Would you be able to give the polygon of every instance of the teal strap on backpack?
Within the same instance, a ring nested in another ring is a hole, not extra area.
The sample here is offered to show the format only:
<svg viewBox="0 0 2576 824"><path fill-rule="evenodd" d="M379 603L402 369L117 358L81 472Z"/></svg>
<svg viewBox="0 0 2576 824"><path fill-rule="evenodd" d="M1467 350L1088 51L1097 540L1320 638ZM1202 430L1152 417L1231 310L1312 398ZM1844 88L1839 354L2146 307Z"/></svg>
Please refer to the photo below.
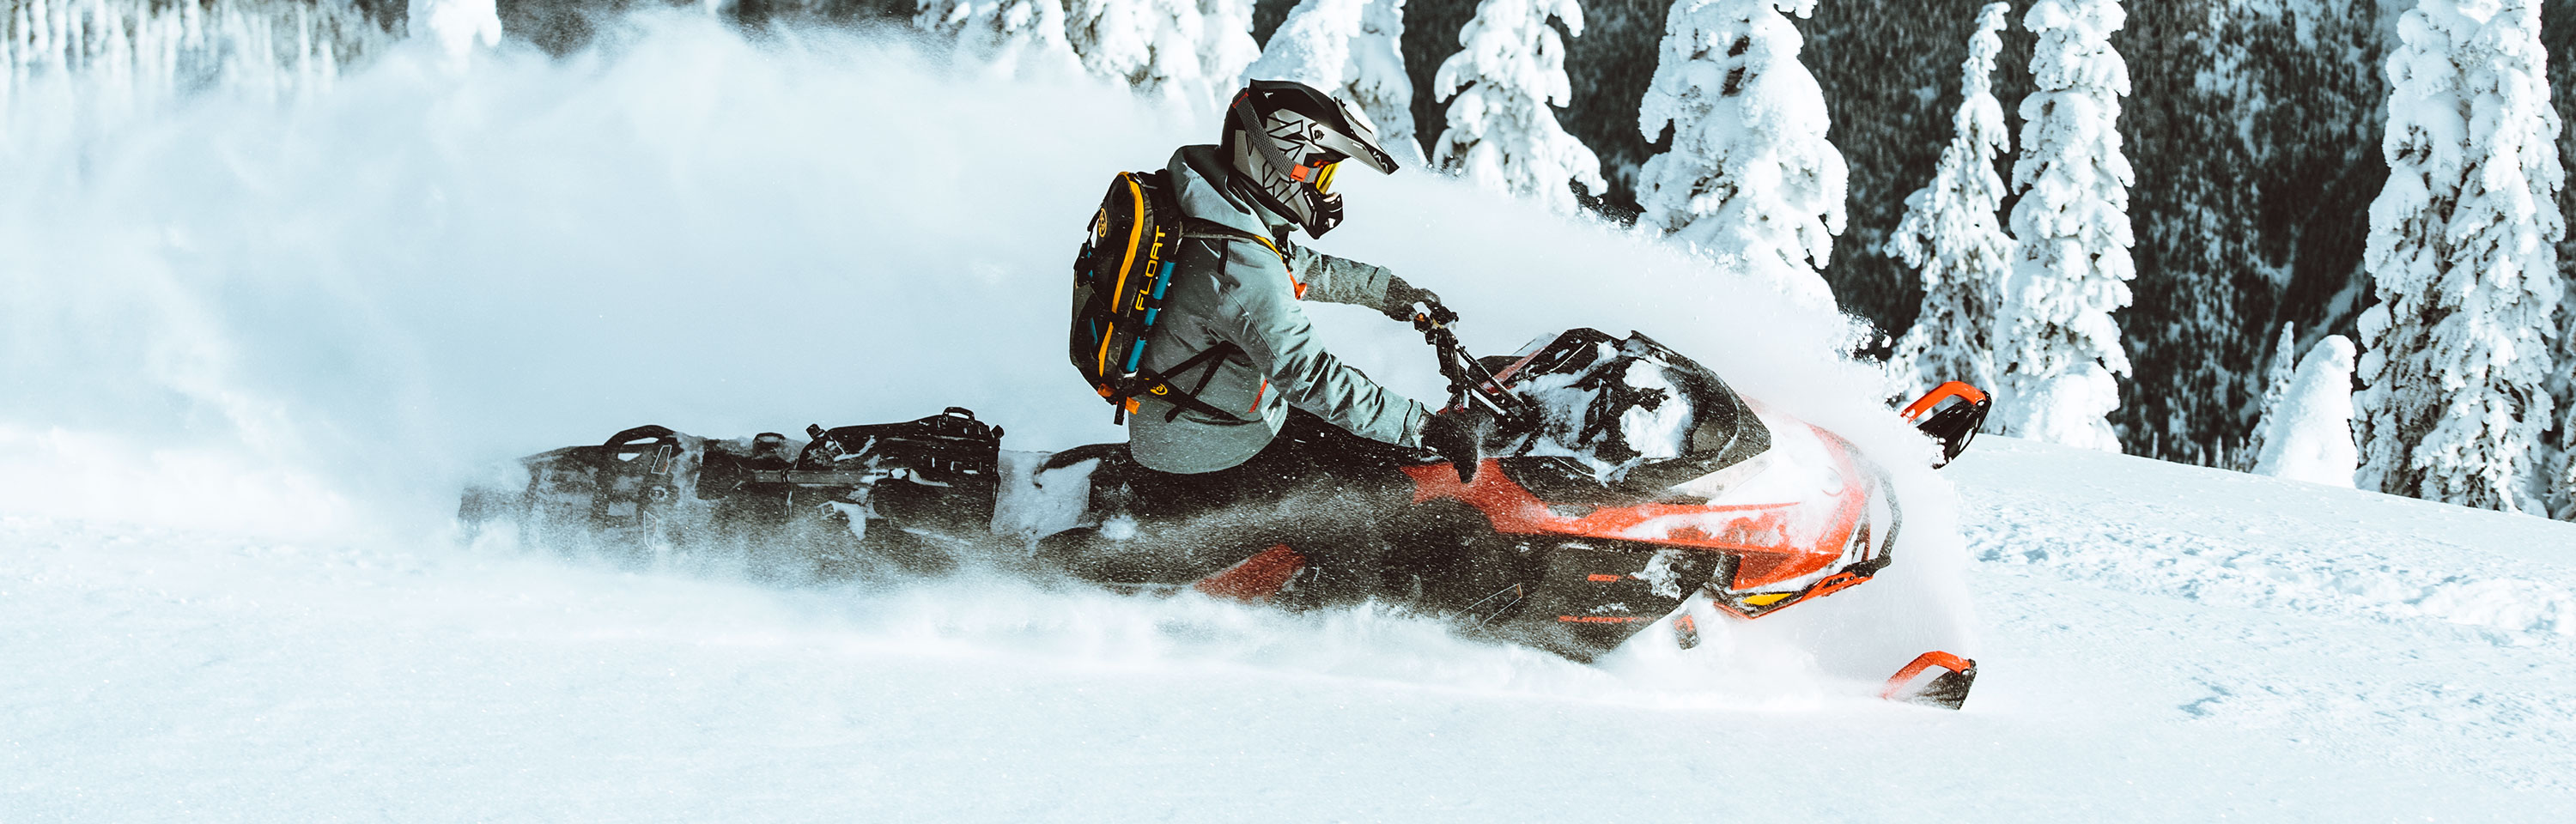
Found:
<svg viewBox="0 0 2576 824"><path fill-rule="evenodd" d="M1174 417L1182 408L1236 422L1238 418L1197 399L1223 358L1241 350L1228 342L1198 354L1166 371L1147 370L1143 365L1183 241L1194 239L1221 242L1250 240L1287 259L1273 240L1212 221L1183 216L1165 171L1120 173L1114 178L1073 266L1074 284L1068 352L1071 362L1100 396L1116 408L1112 420L1122 423L1146 395L1174 403ZM1185 392L1172 385L1171 377L1203 368L1195 389Z"/></svg>

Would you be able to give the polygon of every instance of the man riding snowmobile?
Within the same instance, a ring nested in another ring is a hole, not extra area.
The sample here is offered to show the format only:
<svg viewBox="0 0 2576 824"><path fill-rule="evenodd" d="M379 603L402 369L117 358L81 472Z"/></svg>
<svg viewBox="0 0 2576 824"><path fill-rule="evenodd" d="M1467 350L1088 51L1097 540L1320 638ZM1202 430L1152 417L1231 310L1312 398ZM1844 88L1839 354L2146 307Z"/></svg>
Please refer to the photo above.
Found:
<svg viewBox="0 0 2576 824"><path fill-rule="evenodd" d="M1036 453L1003 451L1003 430L956 406L914 421L806 429L801 445L781 432L714 440L651 425L528 457L460 500L459 518L543 539L661 553L676 546L710 546L830 577L892 580L953 569L970 560L1128 592L1184 592L1295 609L1376 601L1445 621L1462 631L1590 662L1628 647L1695 650L1705 622L1759 619L1870 581L1898 555L1903 513L1892 476L1843 437L1737 394L1716 372L1636 331L1624 337L1584 327L1538 337L1513 354L1476 357L1458 342L1438 298L1379 267L1319 254L1287 242L1294 230L1318 237L1342 219L1332 172L1347 160L1387 173L1396 167L1360 113L1302 84L1255 81L1231 104L1221 144L1180 147L1164 170L1117 173L1073 265L1068 358L1130 429L1128 441ZM1299 306L1300 298L1366 306L1419 330L1449 383L1451 411L1434 414L1329 354ZM1991 401L1972 386L1950 382L1901 413L1956 458L1982 423ZM1888 681L1882 696L1958 708L1975 676L1974 660L1939 651L1918 654ZM1853 660L1893 666L1914 653L1898 633L1873 635Z"/></svg>
<svg viewBox="0 0 2576 824"><path fill-rule="evenodd" d="M1298 303L1303 300L1365 306L1401 322L1413 320L1417 304L1439 313L1437 297L1381 267L1317 253L1288 241L1296 229L1318 238L1343 220L1342 199L1329 190L1337 167L1348 160L1385 174L1398 168L1366 117L1348 104L1300 83L1256 80L1235 97L1226 115L1220 144L1181 146L1169 160L1167 181L1182 216L1194 227L1172 260L1149 346L1140 351L1145 374L1195 374L1186 392L1141 392L1127 417L1132 464L1113 472L1126 492L1125 509L1147 525L1168 527L1238 505L1276 500L1295 487L1323 484L1350 462L1401 450L1428 449L1454 462L1462 476L1473 475L1485 421L1470 415L1439 415L1381 385L1327 351Z"/></svg>

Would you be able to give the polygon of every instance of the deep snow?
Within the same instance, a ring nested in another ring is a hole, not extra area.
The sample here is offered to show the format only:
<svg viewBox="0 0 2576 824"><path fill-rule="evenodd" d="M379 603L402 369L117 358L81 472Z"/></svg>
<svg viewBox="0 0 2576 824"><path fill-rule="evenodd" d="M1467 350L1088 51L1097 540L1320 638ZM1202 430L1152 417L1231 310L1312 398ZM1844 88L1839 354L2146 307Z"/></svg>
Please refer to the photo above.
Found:
<svg viewBox="0 0 2576 824"><path fill-rule="evenodd" d="M1834 820L2559 820L2574 800L2576 526L1990 438L1939 477L1898 460L1926 448L1878 404L1875 369L1841 360L1848 322L1633 238L1419 176L1346 181L1354 218L1321 248L1394 266L1465 312L1469 345L1496 352L1569 325L1641 330L1711 366L1748 394L1843 433L1893 465L1910 506L1905 557L1884 579L1747 626L1713 630L1726 668L1633 655L1600 668L1450 638L1434 626L1377 611L1282 615L1206 602L1053 591L973 576L908 588L759 585L706 565L636 569L453 538L452 495L473 465L653 420L708 435L906 418L962 403L1011 428L1011 448L1048 448L1116 436L1054 355L1070 238L1110 169L1150 167L1205 123L1075 78L1000 82L868 34L779 34L754 44L706 22L661 17L562 63L510 50L455 64L422 45L297 96L203 91L184 105L110 117L58 107L86 87L15 89L0 145L0 489L0 820L1611 820L1692 816ZM1986 672L1963 714L1878 703L1799 643L1852 634L1957 636ZM1359 310L1316 312L1337 352L1412 393L1436 391L1417 339Z"/></svg>
<svg viewBox="0 0 2576 824"><path fill-rule="evenodd" d="M2576 800L2576 659L2571 659L2571 525L1989 437L1950 470L1965 495L1981 560L1969 573L1985 625L1984 674L1967 710L1952 714L1794 686L1750 693L1580 667L1539 653L1456 641L1429 625L1370 611L1288 616L1204 601L1133 599L969 579L883 593L852 587L768 588L710 576L629 572L541 555L360 547L19 517L0 518L0 693L0 809L9 821L452 820L1624 820L1782 811L1805 820L2116 821L2558 821Z"/></svg>

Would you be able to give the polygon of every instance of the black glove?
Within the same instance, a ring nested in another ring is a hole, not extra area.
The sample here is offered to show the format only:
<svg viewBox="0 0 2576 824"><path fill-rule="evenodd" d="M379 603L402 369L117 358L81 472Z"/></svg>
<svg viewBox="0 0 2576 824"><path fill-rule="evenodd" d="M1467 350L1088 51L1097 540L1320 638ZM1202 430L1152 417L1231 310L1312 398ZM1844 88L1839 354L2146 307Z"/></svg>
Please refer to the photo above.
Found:
<svg viewBox="0 0 2576 824"><path fill-rule="evenodd" d="M1452 463L1462 483L1471 483L1484 456L1483 443L1493 430L1495 423L1491 414L1478 407L1433 415L1426 421L1422 435L1422 445Z"/></svg>
<svg viewBox="0 0 2576 824"><path fill-rule="evenodd" d="M1414 306L1417 302L1428 307L1440 307L1440 298L1429 290L1413 286L1396 277L1390 281L1386 294L1386 305L1383 310L1384 315L1400 322L1410 322L1416 313Z"/></svg>

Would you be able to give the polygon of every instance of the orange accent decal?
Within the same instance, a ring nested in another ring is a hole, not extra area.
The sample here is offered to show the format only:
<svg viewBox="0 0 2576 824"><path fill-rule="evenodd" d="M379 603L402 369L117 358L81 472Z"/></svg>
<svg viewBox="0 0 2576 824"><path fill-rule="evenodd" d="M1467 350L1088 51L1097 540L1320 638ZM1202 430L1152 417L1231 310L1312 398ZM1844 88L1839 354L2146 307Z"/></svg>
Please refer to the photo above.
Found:
<svg viewBox="0 0 2576 824"><path fill-rule="evenodd" d="M1615 582L1623 580L1624 576L1608 574L1596 574L1587 575L1587 580L1593 582Z"/></svg>
<svg viewBox="0 0 2576 824"><path fill-rule="evenodd" d="M1260 410L1269 383L1266 377L1261 383L1254 400L1252 406L1247 409L1247 413L1256 413Z"/></svg>
<svg viewBox="0 0 2576 824"><path fill-rule="evenodd" d="M1644 617L1632 616L1582 616L1560 615L1556 619L1561 623L1623 623L1642 622L1652 620Z"/></svg>
<svg viewBox="0 0 2576 824"><path fill-rule="evenodd" d="M1866 576L1857 575L1850 572L1839 572L1812 585L1809 591L1800 597L1800 601L1820 598L1869 580Z"/></svg>
<svg viewBox="0 0 2576 824"><path fill-rule="evenodd" d="M1115 321L1104 325L1098 356L1098 365L1095 375L1108 376L1110 371L1106 369L1109 348L1114 338Z"/></svg>
<svg viewBox="0 0 2576 824"><path fill-rule="evenodd" d="M1279 544L1198 582L1194 587L1198 592L1213 597L1248 602L1262 602L1282 589L1291 577L1305 566L1305 556L1284 544Z"/></svg>
<svg viewBox="0 0 2576 824"><path fill-rule="evenodd" d="M1131 234L1115 286L1111 291L1111 300L1116 301L1115 295L1124 294L1124 285L1135 262L1135 256L1145 224L1145 206L1141 185L1122 173L1120 180L1127 183L1133 200L1135 220L1131 226ZM1113 323L1104 333L1096 374L1108 374L1107 363L1109 337L1113 337L1114 327Z"/></svg>
<svg viewBox="0 0 2576 824"><path fill-rule="evenodd" d="M1602 507L1580 517L1553 514L1536 495L1508 479L1494 459L1486 459L1472 483L1460 483L1453 469L1444 464L1402 467L1415 483L1412 499L1417 504L1440 499L1460 500L1483 512L1498 533L1514 535L1589 537L1623 540L1637 527L1660 518L1690 516L1699 523L1673 529L1651 542L1668 546L1724 553L1740 559L1731 589L1749 590L1820 572L1836 562L1862 519L1868 498L1860 467L1837 439L1827 438L1828 450L1844 484L1831 500L1820 503L1831 508L1822 529L1804 535L1790 528L1797 502L1715 505L1649 503L1626 507Z"/></svg>

